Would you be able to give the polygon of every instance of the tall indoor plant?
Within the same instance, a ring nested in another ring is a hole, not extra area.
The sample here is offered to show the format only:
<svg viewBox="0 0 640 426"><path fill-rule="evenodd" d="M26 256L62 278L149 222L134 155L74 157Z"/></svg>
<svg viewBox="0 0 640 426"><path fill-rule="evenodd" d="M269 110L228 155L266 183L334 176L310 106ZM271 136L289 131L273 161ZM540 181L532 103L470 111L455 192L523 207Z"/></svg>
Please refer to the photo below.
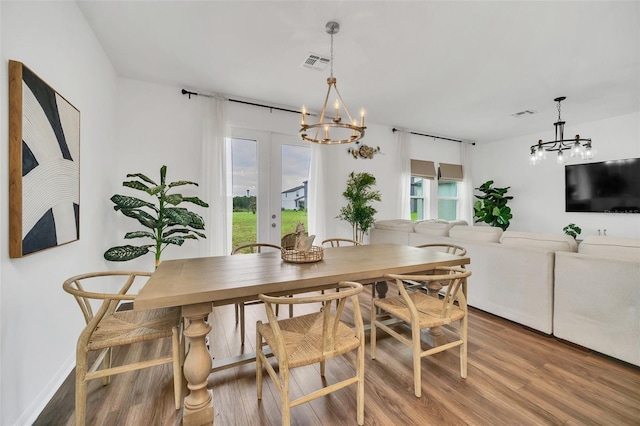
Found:
<svg viewBox="0 0 640 426"><path fill-rule="evenodd" d="M474 196L478 199L474 205L474 218L476 223L483 222L495 227L499 227L505 230L509 227L512 216L510 207L507 206L508 201L514 198L506 195L510 187L497 188L492 186L495 181L489 180L476 189L484 194Z"/></svg>
<svg viewBox="0 0 640 426"><path fill-rule="evenodd" d="M347 186L342 195L348 200L348 204L340 209L339 215L336 217L350 223L353 228L353 239L362 242L365 235L373 224L374 220L374 216L378 211L369 204L375 201L381 201L381 195L379 191L371 189L376 184L376 179L372 174L366 173L357 173L351 172L347 181Z"/></svg>
<svg viewBox="0 0 640 426"><path fill-rule="evenodd" d="M183 207L178 207L182 202L190 203L203 207L210 207L207 203L196 197L186 197L177 193L169 193L172 189L179 186L192 185L198 186L196 182L186 181L181 181L166 183L166 173L167 167L163 165L160 170L160 180L159 184L141 173L127 174L126 178L137 178L134 180L124 181L123 186L138 190L153 198L153 203L135 197L116 194L111 197L115 211L119 211L126 216L137 220L147 230L139 230L125 233L124 239L150 238L154 242L150 244L117 246L109 249L104 253L104 258L110 261L126 261L131 260L151 252L155 253L155 267L159 265L162 251L170 244L181 246L186 239L206 238L205 234L199 231L204 230L204 221L201 216Z"/></svg>

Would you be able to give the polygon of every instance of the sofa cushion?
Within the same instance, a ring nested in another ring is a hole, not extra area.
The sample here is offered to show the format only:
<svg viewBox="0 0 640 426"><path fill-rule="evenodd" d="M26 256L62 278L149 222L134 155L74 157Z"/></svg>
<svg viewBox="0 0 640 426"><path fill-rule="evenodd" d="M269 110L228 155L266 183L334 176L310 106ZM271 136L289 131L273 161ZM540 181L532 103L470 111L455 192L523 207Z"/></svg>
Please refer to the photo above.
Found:
<svg viewBox="0 0 640 426"><path fill-rule="evenodd" d="M453 226L453 224L445 221L421 221L423 222L416 223L414 227L414 232L427 235L434 236L445 236L445 237L449 235L449 231Z"/></svg>
<svg viewBox="0 0 640 426"><path fill-rule="evenodd" d="M374 222L374 227L378 229L382 229L386 230L406 232L413 232L415 222L410 220L402 219L395 219L391 220L382 220Z"/></svg>
<svg viewBox="0 0 640 426"><path fill-rule="evenodd" d="M578 252L584 254L634 261L640 262L640 239L623 238L603 236L588 236L579 244Z"/></svg>
<svg viewBox="0 0 640 426"><path fill-rule="evenodd" d="M483 242L499 242L501 236L503 232L502 228L487 226L474 226L454 225L449 232L449 237L459 239Z"/></svg>
<svg viewBox="0 0 640 426"><path fill-rule="evenodd" d="M518 247L540 248L555 252L559 251L576 252L578 247L577 243L573 237L567 235L559 234L535 233L527 232L505 231L500 238L500 242L504 245Z"/></svg>

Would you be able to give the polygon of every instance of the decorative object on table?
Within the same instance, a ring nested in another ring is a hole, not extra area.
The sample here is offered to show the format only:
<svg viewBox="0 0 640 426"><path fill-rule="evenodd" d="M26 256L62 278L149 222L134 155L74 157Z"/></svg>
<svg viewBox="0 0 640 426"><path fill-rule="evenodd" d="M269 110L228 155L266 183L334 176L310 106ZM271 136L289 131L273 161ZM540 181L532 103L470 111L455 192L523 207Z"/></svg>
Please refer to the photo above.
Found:
<svg viewBox="0 0 640 426"><path fill-rule="evenodd" d="M369 146L364 144L359 145L359 142L355 142L360 146L353 148L349 148L347 151L356 159L360 158L367 159L371 159L375 156L373 155L382 152L379 146L375 148Z"/></svg>
<svg viewBox="0 0 640 426"><path fill-rule="evenodd" d="M361 243L365 235L373 224L375 215L378 211L369 204L374 201L381 201L381 195L379 191L370 189L376 184L376 179L372 174L364 172L360 173L351 172L347 181L347 186L342 195L348 200L348 204L340 209L339 214L336 218L349 222L353 228L353 239Z"/></svg>
<svg viewBox="0 0 640 426"><path fill-rule="evenodd" d="M563 229L564 234L568 235L574 238L575 239L577 239L577 236L582 232L581 228L576 225L572 223L571 223L566 226Z"/></svg>
<svg viewBox="0 0 640 426"><path fill-rule="evenodd" d="M80 137L80 112L62 96L22 63L10 60L9 65L9 258L19 258L38 251L68 243L79 239L80 180L79 163Z"/></svg>
<svg viewBox="0 0 640 426"><path fill-rule="evenodd" d="M296 263L307 263L320 261L323 257L323 251L322 247L312 246L316 236L314 235L309 236L304 227L303 223L299 222L294 233L288 234L287 235L295 235L295 241L291 247L290 243L282 246L282 259L287 262ZM288 239L291 241L292 237Z"/></svg>
<svg viewBox="0 0 640 426"><path fill-rule="evenodd" d="M496 188L492 187L494 180L489 180L476 189L485 195L473 195L478 199L474 205L474 215L475 223L482 222L505 230L509 227L512 216L510 207L506 203L514 197L505 195L511 187Z"/></svg>
<svg viewBox="0 0 640 426"><path fill-rule="evenodd" d="M327 80L328 88L324 101L318 122L314 124L307 124L305 115L307 115L306 108L303 106L301 111L302 117L300 133L301 138L306 141L322 144L338 144L355 142L361 139L364 135L366 128L364 122L364 109L361 109L360 121L360 125L354 120L349 112L347 107L337 88L337 81L333 74L333 35L338 33L340 27L337 22L331 21L325 25L326 32L331 35L331 54L329 61L331 71L330 76ZM327 104L328 103L331 93L333 87L336 96L334 108L333 118L329 118L331 112L327 112ZM306 60L303 66L307 66L311 62L317 62L318 58L314 56ZM341 107L346 115L345 122L340 115Z"/></svg>
<svg viewBox="0 0 640 426"><path fill-rule="evenodd" d="M196 182L186 181L181 181L166 183L166 172L167 168L164 164L160 170L160 180L159 184L141 173L127 174L127 178L136 178L136 180L124 181L123 186L142 191L148 195L155 198L154 202L148 202L135 197L116 194L111 197L115 211L120 211L126 216L136 219L143 226L150 230L135 231L126 233L124 239L147 238L153 239L155 243L136 246L129 245L112 247L104 253L104 259L112 261L126 261L134 259L146 254L151 251L155 253L155 267L159 265L162 251L170 244L181 246L186 239L206 238L205 234L199 231L204 230L204 221L201 216L183 207L177 207L185 201L203 207L210 207L207 203L196 197L185 197L181 194L169 192L177 186L193 185L198 186Z"/></svg>
<svg viewBox="0 0 640 426"><path fill-rule="evenodd" d="M582 138L577 134L574 139L564 139L564 127L565 123L561 118L561 102L567 98L563 96L553 99L557 103L558 117L558 121L554 123L555 129L555 140L544 142L540 139L537 144L530 146L530 161L533 166L546 158L546 152L557 151L557 164L563 164L565 163L564 151L571 150L571 157L580 157L583 159L593 159L592 147L592 143L591 139Z"/></svg>

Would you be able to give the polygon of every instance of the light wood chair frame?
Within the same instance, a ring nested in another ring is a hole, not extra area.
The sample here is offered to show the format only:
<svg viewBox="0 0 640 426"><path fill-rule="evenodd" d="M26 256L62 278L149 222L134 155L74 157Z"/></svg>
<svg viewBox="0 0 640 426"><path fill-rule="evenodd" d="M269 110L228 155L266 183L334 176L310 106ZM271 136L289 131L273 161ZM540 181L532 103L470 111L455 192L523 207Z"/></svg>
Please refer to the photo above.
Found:
<svg viewBox="0 0 640 426"><path fill-rule="evenodd" d="M432 249L443 252L449 254L460 256L466 256L467 250L463 247L458 245L446 243L429 243L415 246L419 248ZM430 294L436 294L440 292L441 286L436 282L432 282L431 288L426 288ZM466 299L468 299L467 284L466 278L462 285L462 290ZM459 266L464 269L464 265Z"/></svg>
<svg viewBox="0 0 640 426"><path fill-rule="evenodd" d="M259 304L263 303L259 300L254 300L235 304L235 320L236 324L240 321L241 337L241 345L244 345L245 341L245 306ZM281 252L281 247L273 244L265 243L248 243L235 247L232 251L231 255L241 254L242 250L248 249L252 253L261 253L263 249L272 249ZM290 306L289 317L293 316L293 306Z"/></svg>
<svg viewBox="0 0 640 426"><path fill-rule="evenodd" d="M467 378L468 310L465 297L462 291L462 284L472 273L459 267L440 267L434 270L434 275L405 275L389 274L384 277L394 281L401 295L391 298L375 299L371 308L371 358L376 359L376 349L377 329L381 329L407 346L412 350L414 385L414 392L416 397L421 397L421 358L460 346L460 374L462 378ZM459 321L459 329L449 328L457 335L457 339L441 345L422 350L421 339L421 330L450 325ZM447 289L443 299L426 294L419 290L413 283L418 282L418 287L424 282L439 281ZM411 329L411 340L394 329L395 325L388 325L383 322L383 318L388 319L389 316L400 319L402 324L408 324Z"/></svg>
<svg viewBox="0 0 640 426"><path fill-rule="evenodd" d="M336 285L340 292L329 292L323 295L284 297L258 296L264 303L269 322L265 324L258 320L256 328L256 368L257 396L260 401L262 397L263 367L272 379L281 397L282 425L286 426L290 424L292 408L353 384L357 384L357 424L364 425L364 361L365 339L363 322L358 297L364 288L357 282L342 281ZM289 378L290 369L319 362L321 376L325 377L325 361L331 358L352 353L356 348L355 375L339 382L327 386L291 401L290 397ZM322 330L321 347L303 347L294 344L293 340L299 339L300 333L283 333L281 327L287 321L287 330L295 330L296 326L318 320L322 321ZM320 312L278 321L274 310L274 305L287 304L305 304L318 302L325 304L325 308ZM336 336L339 330L345 331L347 327L355 336L357 343L351 342L348 347L340 349L337 345ZM355 329L340 321L347 300L352 301ZM263 349L266 345L270 347L278 363L279 374L268 361ZM309 357L301 360L299 356L293 357L288 349L295 346L298 351L306 350L305 354ZM271 341L269 346L265 337L267 331ZM330 308L336 300L335 310Z"/></svg>
<svg viewBox="0 0 640 426"><path fill-rule="evenodd" d="M63 284L63 289L74 296L82 312L86 325L77 340L76 355L75 416L77 426L85 425L87 381L103 378L103 385L110 383L110 376L130 371L171 363L173 370L175 406L177 411L182 405L182 367L185 355L185 343L182 334L182 321L180 308L170 308L146 311L117 310L123 301L135 301L136 294L128 293L137 277L151 277L151 272L119 271L105 271L77 275L66 280ZM172 344L171 355L148 360L134 362L124 365L112 366L112 348L162 338L171 338ZM85 290L85 285L91 278L111 277L115 280L121 278L126 281L116 293L104 293ZM92 351L98 353L96 360L89 367L89 355ZM95 314L92 305L92 300L102 301Z"/></svg>
<svg viewBox="0 0 640 426"><path fill-rule="evenodd" d="M360 245L362 244L358 241L352 239L342 238L330 238L322 241L321 245L324 247L340 247L346 245Z"/></svg>

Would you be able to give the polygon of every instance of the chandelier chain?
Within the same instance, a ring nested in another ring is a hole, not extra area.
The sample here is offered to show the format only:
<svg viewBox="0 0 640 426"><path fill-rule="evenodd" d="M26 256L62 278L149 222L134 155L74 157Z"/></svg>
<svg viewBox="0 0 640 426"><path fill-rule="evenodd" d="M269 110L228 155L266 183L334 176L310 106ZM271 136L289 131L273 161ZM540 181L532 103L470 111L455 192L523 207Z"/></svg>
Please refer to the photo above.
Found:
<svg viewBox="0 0 640 426"><path fill-rule="evenodd" d="M333 73L334 57L333 38L333 33L331 33L330 38L331 36L330 53L330 77L333 77Z"/></svg>

